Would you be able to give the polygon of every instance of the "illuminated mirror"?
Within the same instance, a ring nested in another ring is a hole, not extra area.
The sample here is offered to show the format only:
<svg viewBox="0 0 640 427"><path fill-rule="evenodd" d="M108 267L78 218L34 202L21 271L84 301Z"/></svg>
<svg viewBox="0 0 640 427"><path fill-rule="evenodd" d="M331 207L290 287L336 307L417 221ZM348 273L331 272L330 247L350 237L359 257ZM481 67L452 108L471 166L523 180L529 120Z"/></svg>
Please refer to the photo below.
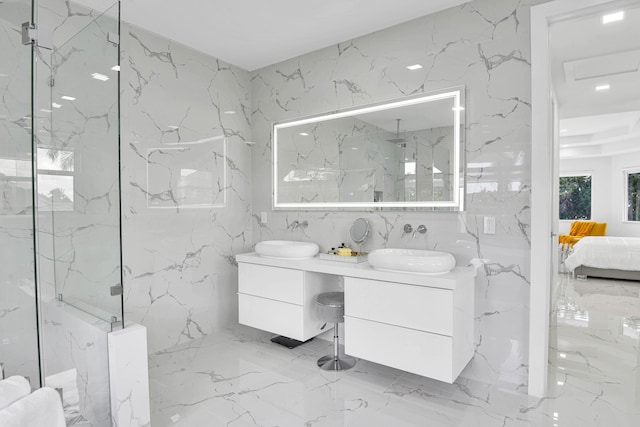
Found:
<svg viewBox="0 0 640 427"><path fill-rule="evenodd" d="M318 116L276 123L273 130L273 197L275 209L329 209L414 208L419 207L449 210L463 210L464 183L462 165L464 117L464 88L457 88L423 94L383 103L334 112Z"/></svg>

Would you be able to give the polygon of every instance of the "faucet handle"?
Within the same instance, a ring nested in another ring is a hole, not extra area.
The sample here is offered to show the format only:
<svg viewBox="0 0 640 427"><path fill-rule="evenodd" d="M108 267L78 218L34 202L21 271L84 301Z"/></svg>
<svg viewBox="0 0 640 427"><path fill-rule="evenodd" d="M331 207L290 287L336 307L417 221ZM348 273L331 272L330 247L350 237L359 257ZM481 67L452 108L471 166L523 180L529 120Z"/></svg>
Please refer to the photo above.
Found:
<svg viewBox="0 0 640 427"><path fill-rule="evenodd" d="M421 234L425 234L427 231L427 229L425 225L419 225L416 231Z"/></svg>
<svg viewBox="0 0 640 427"><path fill-rule="evenodd" d="M413 227L409 224L405 224L403 228L404 233L402 234L408 234L412 232L413 231Z"/></svg>

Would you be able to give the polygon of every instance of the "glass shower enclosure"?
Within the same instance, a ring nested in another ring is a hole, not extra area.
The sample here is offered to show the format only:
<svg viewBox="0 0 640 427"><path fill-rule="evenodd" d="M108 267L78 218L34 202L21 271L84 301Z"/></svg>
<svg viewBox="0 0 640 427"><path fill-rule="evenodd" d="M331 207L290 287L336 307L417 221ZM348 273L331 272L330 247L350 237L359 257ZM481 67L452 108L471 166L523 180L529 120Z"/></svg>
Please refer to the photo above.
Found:
<svg viewBox="0 0 640 427"><path fill-rule="evenodd" d="M107 333L123 325L120 206L119 117L119 2L105 2L95 10L62 0L10 0L0 3L0 189L0 257L0 362L3 376L20 375L28 377L33 389L45 385L57 388L62 392L68 424L111 425L107 341Z"/></svg>

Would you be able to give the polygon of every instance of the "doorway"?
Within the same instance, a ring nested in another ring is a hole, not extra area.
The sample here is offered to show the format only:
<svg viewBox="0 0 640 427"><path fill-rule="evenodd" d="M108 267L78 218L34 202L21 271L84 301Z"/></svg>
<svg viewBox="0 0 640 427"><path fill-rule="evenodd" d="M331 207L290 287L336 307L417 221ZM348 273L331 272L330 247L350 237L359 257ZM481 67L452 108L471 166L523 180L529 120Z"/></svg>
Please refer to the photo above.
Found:
<svg viewBox="0 0 640 427"><path fill-rule="evenodd" d="M558 116L554 108L556 97L554 93L551 75L550 28L555 24L570 20L574 20L615 8L623 8L632 5L638 6L638 1L617 1L595 0L588 1L562 0L544 4L531 8L532 69L532 147L531 264L536 266L531 273L530 310L529 381L529 394L542 397L547 394L547 381L550 303L552 285L557 278L558 258L555 254L558 230L557 199L553 190L557 188L559 169L559 149L557 145L561 130L558 126Z"/></svg>

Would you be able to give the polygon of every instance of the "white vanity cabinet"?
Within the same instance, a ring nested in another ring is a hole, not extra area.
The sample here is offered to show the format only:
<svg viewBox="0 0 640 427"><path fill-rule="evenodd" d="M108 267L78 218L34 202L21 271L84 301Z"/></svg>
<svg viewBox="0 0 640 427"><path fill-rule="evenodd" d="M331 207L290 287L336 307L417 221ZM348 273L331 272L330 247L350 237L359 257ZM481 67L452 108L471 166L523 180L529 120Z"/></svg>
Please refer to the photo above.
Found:
<svg viewBox="0 0 640 427"><path fill-rule="evenodd" d="M400 283L350 277L345 277L345 353L353 356L446 382L451 383L455 380L473 356L473 321L474 294L472 284L454 289L446 289Z"/></svg>
<svg viewBox="0 0 640 427"><path fill-rule="evenodd" d="M303 341L321 333L324 322L316 317L315 296L320 293L338 290L340 282L344 279L345 307L344 343L346 354L452 384L474 355L474 339L475 269L471 267L457 267L449 273L438 275L423 275L375 270L368 263L350 264L322 260L315 258L304 260L271 259L252 254L243 254L236 257L239 264L239 322L243 324Z"/></svg>
<svg viewBox="0 0 640 427"><path fill-rule="evenodd" d="M239 285L238 289L239 311L239 323L301 341L305 341L331 328L331 324L322 329L325 322L317 317L317 311L315 300L316 294L338 290L337 277L315 272L246 263L239 263Z"/></svg>

